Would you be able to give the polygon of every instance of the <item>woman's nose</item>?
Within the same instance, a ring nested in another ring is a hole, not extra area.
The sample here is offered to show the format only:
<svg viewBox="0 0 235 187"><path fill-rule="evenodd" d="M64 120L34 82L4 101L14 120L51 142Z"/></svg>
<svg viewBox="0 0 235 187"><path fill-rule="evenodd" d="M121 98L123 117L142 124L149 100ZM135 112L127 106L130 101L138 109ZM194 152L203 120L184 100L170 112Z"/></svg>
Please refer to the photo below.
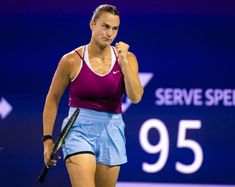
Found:
<svg viewBox="0 0 235 187"><path fill-rule="evenodd" d="M112 29L108 29L106 33L107 35L107 36L111 37L112 33Z"/></svg>

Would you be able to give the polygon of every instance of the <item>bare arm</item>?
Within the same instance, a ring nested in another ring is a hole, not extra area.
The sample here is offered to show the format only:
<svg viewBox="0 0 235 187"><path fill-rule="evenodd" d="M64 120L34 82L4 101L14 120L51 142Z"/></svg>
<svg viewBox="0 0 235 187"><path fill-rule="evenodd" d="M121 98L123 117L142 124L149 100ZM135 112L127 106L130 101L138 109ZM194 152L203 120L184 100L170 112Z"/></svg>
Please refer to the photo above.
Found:
<svg viewBox="0 0 235 187"><path fill-rule="evenodd" d="M52 80L49 91L47 95L43 113L43 134L46 135L52 135L53 128L57 113L58 107L61 97L63 94L65 89L68 85L70 76L69 69L69 65L64 56L59 63L59 64Z"/></svg>
<svg viewBox="0 0 235 187"><path fill-rule="evenodd" d="M120 42L116 44L116 49L118 53L120 66L121 66L121 70L124 76L124 78L125 86L128 98L134 103L136 103L140 102L141 99L143 94L143 88L140 81L138 73L138 62L134 54L129 52L128 51L129 46L126 44L122 42Z"/></svg>
<svg viewBox="0 0 235 187"><path fill-rule="evenodd" d="M50 87L49 91L47 95L44 107L43 116L43 135L52 135L53 131L54 124L57 114L58 107L61 97L63 94L66 87L68 86L70 78L70 65L68 57L64 56L60 61L53 78ZM50 159L52 149L54 145L52 141L52 140L49 139L44 142L44 161L46 166L53 165L55 165L56 161Z"/></svg>

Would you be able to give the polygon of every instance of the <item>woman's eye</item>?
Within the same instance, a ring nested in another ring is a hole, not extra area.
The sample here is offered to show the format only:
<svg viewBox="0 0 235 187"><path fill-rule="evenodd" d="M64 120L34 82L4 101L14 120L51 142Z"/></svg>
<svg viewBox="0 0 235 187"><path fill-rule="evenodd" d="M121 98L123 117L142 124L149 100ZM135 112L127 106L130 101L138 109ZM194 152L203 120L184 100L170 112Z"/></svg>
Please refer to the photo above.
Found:
<svg viewBox="0 0 235 187"><path fill-rule="evenodd" d="M107 25L103 25L104 28L108 29L110 27Z"/></svg>

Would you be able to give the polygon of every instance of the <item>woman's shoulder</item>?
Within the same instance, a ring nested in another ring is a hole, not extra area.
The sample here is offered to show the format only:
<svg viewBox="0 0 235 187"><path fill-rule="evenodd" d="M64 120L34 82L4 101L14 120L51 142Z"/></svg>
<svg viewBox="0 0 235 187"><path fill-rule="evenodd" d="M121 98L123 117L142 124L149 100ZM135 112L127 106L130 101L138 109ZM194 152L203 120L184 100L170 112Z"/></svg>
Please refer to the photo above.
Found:
<svg viewBox="0 0 235 187"><path fill-rule="evenodd" d="M83 47L85 46L80 46L82 47L79 47L69 52L64 55L63 56L61 60L61 63L64 64L64 69L68 70L70 77L71 80L77 75L81 68L82 63L81 58L83 55Z"/></svg>
<svg viewBox="0 0 235 187"><path fill-rule="evenodd" d="M77 48L76 48L73 50L63 55L60 61L62 62L60 63L73 64L75 62L77 63L81 61L80 55L81 57L83 52L83 47L85 46L81 46Z"/></svg>
<svg viewBox="0 0 235 187"><path fill-rule="evenodd" d="M70 61L75 59L79 58L79 55L82 56L84 46L79 46L81 47L76 48L73 50L65 54L64 54L62 58Z"/></svg>

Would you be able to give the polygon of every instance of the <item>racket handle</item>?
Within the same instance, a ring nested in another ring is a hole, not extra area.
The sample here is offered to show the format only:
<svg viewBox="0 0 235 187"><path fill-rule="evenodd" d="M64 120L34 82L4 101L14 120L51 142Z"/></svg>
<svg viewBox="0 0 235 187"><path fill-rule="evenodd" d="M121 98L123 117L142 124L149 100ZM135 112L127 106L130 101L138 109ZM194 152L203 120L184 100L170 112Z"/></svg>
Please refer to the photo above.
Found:
<svg viewBox="0 0 235 187"><path fill-rule="evenodd" d="M47 168L46 165L43 171L39 177L38 178L39 183L43 183L45 179L50 168L51 167Z"/></svg>

